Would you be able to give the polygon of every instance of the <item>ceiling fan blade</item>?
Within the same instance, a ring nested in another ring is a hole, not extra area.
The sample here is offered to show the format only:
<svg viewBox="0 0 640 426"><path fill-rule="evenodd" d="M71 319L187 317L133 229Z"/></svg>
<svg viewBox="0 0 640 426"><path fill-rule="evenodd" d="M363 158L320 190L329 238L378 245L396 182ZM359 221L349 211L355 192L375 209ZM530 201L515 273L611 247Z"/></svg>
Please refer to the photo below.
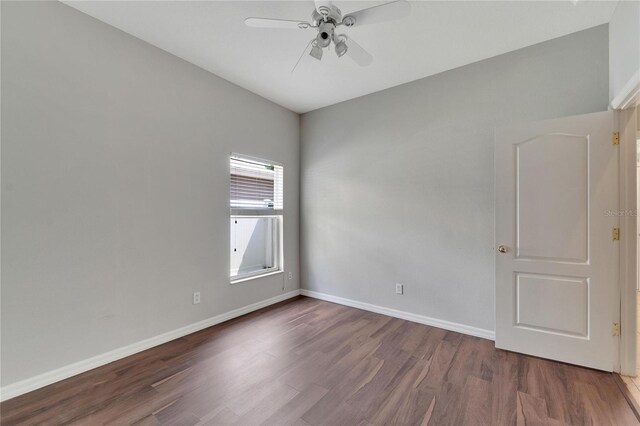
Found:
<svg viewBox="0 0 640 426"><path fill-rule="evenodd" d="M389 21L405 17L409 15L411 7L408 1L404 0L398 0L354 12L345 15L342 22L349 26L360 26ZM354 23L349 24L350 20Z"/></svg>
<svg viewBox="0 0 640 426"><path fill-rule="evenodd" d="M267 28L295 29L305 29L313 27L309 22L301 21L264 18L250 17L245 19L245 24L250 27Z"/></svg>
<svg viewBox="0 0 640 426"><path fill-rule="evenodd" d="M309 41L299 58L294 66L291 71L293 73L309 49L310 46L315 39L316 38L314 38Z"/></svg>
<svg viewBox="0 0 640 426"><path fill-rule="evenodd" d="M373 56L369 53L357 43L352 39L345 35L341 35L341 37L344 37L348 49L346 53L360 66L369 66L373 61Z"/></svg>

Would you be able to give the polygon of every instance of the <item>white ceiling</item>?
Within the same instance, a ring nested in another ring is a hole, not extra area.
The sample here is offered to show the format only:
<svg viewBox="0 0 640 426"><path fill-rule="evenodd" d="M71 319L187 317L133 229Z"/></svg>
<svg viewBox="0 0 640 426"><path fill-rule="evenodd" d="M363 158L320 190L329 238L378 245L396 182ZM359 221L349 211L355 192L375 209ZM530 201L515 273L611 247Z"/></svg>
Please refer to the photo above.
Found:
<svg viewBox="0 0 640 426"><path fill-rule="evenodd" d="M337 58L333 52L325 52L322 63L306 56L293 74L291 70L307 43L317 34L314 30L280 30L245 27L244 17L276 17L284 19L309 20L315 3L310 1L64 1L68 5L152 44L289 109L301 113L364 95L567 34L608 22L616 6L616 1L560 1L443 2L439 1L413 1L410 16L399 21L346 29L346 33L375 56L373 64L362 69L347 57ZM344 13L383 3L379 1L336 1Z"/></svg>

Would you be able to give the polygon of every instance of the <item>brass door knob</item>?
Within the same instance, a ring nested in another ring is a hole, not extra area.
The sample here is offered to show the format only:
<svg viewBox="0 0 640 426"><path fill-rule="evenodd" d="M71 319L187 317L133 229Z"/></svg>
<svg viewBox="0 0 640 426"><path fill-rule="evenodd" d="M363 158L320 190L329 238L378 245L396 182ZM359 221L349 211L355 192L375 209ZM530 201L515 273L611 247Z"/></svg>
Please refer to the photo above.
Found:
<svg viewBox="0 0 640 426"><path fill-rule="evenodd" d="M507 253L508 251L508 247L505 245L499 245L498 250L501 253Z"/></svg>

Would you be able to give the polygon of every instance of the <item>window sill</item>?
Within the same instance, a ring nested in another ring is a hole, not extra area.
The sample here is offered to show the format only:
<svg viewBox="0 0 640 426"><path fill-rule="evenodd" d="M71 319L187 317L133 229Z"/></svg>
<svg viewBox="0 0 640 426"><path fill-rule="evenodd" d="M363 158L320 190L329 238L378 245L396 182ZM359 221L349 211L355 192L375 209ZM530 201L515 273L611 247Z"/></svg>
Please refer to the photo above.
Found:
<svg viewBox="0 0 640 426"><path fill-rule="evenodd" d="M278 271L267 272L267 273L255 275L243 278L233 279L230 280L230 284L232 285L256 279L275 275L284 273L284 271L282 270L276 270Z"/></svg>

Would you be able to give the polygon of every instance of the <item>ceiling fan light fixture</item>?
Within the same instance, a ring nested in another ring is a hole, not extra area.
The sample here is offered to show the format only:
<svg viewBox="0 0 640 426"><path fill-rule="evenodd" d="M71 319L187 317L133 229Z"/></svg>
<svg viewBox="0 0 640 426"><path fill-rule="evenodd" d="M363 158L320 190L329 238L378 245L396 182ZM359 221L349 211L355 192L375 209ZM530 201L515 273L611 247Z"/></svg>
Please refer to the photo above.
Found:
<svg viewBox="0 0 640 426"><path fill-rule="evenodd" d="M338 57L341 57L347 52L348 48L344 40L339 40L335 45L335 51Z"/></svg>
<svg viewBox="0 0 640 426"><path fill-rule="evenodd" d="M342 24L348 27L355 25L357 19L351 16L347 16L343 18Z"/></svg>
<svg viewBox="0 0 640 426"><path fill-rule="evenodd" d="M321 60L323 52L322 53L322 48L315 43L314 43L310 51L310 56L318 60Z"/></svg>

